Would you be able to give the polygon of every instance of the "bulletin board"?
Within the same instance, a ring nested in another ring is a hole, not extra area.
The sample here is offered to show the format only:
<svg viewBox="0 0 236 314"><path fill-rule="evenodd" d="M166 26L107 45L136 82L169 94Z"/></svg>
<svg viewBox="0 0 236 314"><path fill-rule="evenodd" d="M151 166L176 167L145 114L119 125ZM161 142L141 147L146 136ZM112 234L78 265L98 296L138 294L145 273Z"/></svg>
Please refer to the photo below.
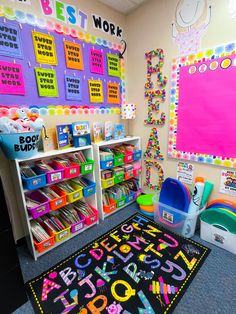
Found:
<svg viewBox="0 0 236 314"><path fill-rule="evenodd" d="M58 24L35 17L18 10L7 8L0 18L0 98L0 116L11 114L19 107L28 108L32 112L43 115L54 114L104 113L120 113L120 104L125 100L124 61L119 59L120 45L80 32ZM119 99L113 100L109 95L110 83L119 89ZM110 66L110 56L115 58ZM99 81L100 89L96 88ZM90 87L93 80L92 89ZM115 59L119 60L116 64Z"/></svg>
<svg viewBox="0 0 236 314"><path fill-rule="evenodd" d="M232 43L192 55L174 60L172 64L171 83L170 110L170 122L169 137L168 156L174 158L191 160L198 162L236 168L236 125L235 121L236 111L236 45Z"/></svg>

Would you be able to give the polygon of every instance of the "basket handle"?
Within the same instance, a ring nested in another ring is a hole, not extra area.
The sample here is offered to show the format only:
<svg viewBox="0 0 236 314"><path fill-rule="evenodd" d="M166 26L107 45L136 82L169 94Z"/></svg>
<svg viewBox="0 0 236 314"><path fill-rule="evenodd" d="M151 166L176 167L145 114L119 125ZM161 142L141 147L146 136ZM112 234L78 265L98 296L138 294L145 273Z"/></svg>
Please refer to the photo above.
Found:
<svg viewBox="0 0 236 314"><path fill-rule="evenodd" d="M215 223L215 224L212 225L215 227L221 229L228 232L230 231L225 227L220 224Z"/></svg>

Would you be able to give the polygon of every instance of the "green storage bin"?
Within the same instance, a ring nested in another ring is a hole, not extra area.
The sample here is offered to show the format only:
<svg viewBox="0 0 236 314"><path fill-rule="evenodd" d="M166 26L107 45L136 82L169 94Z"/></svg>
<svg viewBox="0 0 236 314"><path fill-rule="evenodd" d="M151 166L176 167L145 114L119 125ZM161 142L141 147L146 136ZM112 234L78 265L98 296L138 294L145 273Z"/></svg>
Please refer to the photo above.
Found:
<svg viewBox="0 0 236 314"><path fill-rule="evenodd" d="M124 196L118 200L116 200L116 208L119 208L125 205L126 203L126 197Z"/></svg>
<svg viewBox="0 0 236 314"><path fill-rule="evenodd" d="M120 174L119 174L115 176L114 181L115 184L119 183L124 181L124 173Z"/></svg>
<svg viewBox="0 0 236 314"><path fill-rule="evenodd" d="M115 156L114 159L114 166L118 166L124 164L124 155L123 154L119 154Z"/></svg>
<svg viewBox="0 0 236 314"><path fill-rule="evenodd" d="M90 173L94 171L94 161L92 160L87 160L87 162L85 163L80 163L80 170L81 174L85 174Z"/></svg>

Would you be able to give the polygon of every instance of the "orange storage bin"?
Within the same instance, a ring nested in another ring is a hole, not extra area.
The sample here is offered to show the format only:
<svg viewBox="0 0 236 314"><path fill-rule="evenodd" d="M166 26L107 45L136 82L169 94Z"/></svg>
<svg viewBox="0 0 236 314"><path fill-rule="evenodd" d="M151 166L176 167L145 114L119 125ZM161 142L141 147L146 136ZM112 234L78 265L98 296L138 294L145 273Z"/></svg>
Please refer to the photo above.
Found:
<svg viewBox="0 0 236 314"><path fill-rule="evenodd" d="M57 194L61 197L56 198L52 200L49 200L49 205L51 210L56 210L66 205L67 201L66 199L66 195L64 191L60 190L59 188L55 186L51 186L50 188Z"/></svg>
<svg viewBox="0 0 236 314"><path fill-rule="evenodd" d="M116 204L115 200L109 199L110 203L110 205L103 205L103 209L104 213L108 214L116 210Z"/></svg>

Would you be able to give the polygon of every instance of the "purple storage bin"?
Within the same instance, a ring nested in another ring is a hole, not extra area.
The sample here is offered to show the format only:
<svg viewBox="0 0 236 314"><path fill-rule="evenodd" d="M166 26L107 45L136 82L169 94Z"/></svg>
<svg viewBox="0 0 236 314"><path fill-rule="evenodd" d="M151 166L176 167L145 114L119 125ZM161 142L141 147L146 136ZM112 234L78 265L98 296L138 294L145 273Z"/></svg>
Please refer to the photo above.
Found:
<svg viewBox="0 0 236 314"><path fill-rule="evenodd" d="M53 163L47 163L55 170L51 171L42 171L42 170L38 168L41 173L46 173L46 178L47 184L50 184L59 182L63 180L64 178L64 168L58 166Z"/></svg>
<svg viewBox="0 0 236 314"><path fill-rule="evenodd" d="M35 219L49 212L50 210L49 201L47 197L46 197L38 191L33 191L35 192L27 193L26 196L28 196L32 199L40 203L40 204L34 207L29 208L28 206L27 208L28 212L30 213L33 219Z"/></svg>

